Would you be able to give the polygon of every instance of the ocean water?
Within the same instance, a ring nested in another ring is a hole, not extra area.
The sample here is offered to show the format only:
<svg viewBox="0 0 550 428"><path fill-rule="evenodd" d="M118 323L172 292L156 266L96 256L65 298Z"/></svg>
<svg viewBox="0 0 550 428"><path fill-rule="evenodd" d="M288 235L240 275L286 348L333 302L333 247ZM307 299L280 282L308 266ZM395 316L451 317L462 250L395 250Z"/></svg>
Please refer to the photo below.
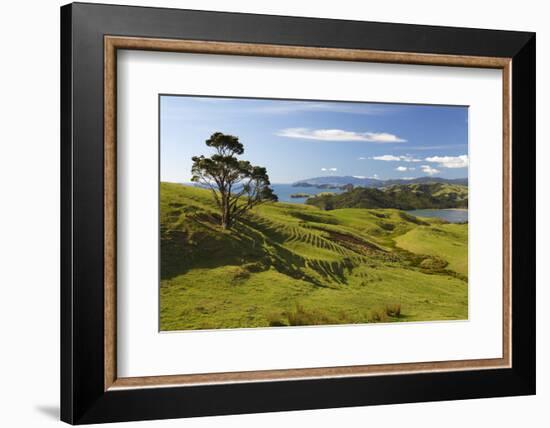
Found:
<svg viewBox="0 0 550 428"><path fill-rule="evenodd" d="M307 198L291 198L291 194L302 193L312 195L318 194L323 192L342 193L343 189L320 189L316 187L295 187L291 184L272 184L270 186L278 197L279 202L299 204L304 204ZM418 210L405 211L409 214L419 217L437 217L452 223L468 222L468 210L462 209L420 209ZM182 183L182 184L194 186L194 183Z"/></svg>
<svg viewBox="0 0 550 428"><path fill-rule="evenodd" d="M295 187L290 184L271 184L271 188L275 191L274 192L278 197L279 202L303 204L308 198L291 198L291 194L301 193L313 195L325 192L340 193L344 190L340 189L321 189L314 187Z"/></svg>
<svg viewBox="0 0 550 428"><path fill-rule="evenodd" d="M420 209L416 210L406 211L407 213L417 217L437 217L452 223L459 223L468 221L468 209Z"/></svg>

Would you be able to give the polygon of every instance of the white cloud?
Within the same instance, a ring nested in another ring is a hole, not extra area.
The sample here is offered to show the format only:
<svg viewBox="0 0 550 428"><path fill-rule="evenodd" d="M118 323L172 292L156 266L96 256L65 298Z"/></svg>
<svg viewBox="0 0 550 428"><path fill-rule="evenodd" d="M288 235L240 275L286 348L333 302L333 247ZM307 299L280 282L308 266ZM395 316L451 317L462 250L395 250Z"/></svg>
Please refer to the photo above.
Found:
<svg viewBox="0 0 550 428"><path fill-rule="evenodd" d="M425 158L426 161L430 162L437 163L439 167L448 168L464 168L468 166L468 155L462 155L460 156L434 156Z"/></svg>
<svg viewBox="0 0 550 428"><path fill-rule="evenodd" d="M400 159L400 157L392 155L384 155L380 156L375 156L371 158L375 160L388 161L399 161Z"/></svg>
<svg viewBox="0 0 550 428"><path fill-rule="evenodd" d="M359 157L358 160L365 160L368 158L364 157Z"/></svg>
<svg viewBox="0 0 550 428"><path fill-rule="evenodd" d="M336 172L338 169L334 167L328 168L323 168L325 167L321 168L321 172L322 171Z"/></svg>
<svg viewBox="0 0 550 428"><path fill-rule="evenodd" d="M291 138L306 139L322 141L358 141L380 143L400 143L407 141L393 134L383 132L379 133L371 132L362 132L349 131L338 129L316 129L302 128L289 128L278 131L276 135Z"/></svg>
<svg viewBox="0 0 550 428"><path fill-rule="evenodd" d="M396 169L398 171L402 172L415 170L415 168L413 167L398 166Z"/></svg>
<svg viewBox="0 0 550 428"><path fill-rule="evenodd" d="M400 143L408 141L393 134L387 133L383 133L385 132L379 133L366 132L362 134L366 137L365 141L377 142L382 143Z"/></svg>
<svg viewBox="0 0 550 428"><path fill-rule="evenodd" d="M379 156L375 156L370 159L385 161L394 161L413 162L421 162L421 159L417 159L409 155L403 155L399 156L391 155L383 155Z"/></svg>
<svg viewBox="0 0 550 428"><path fill-rule="evenodd" d="M415 157L408 155L404 155L406 156L400 156L401 160L405 162L421 162L421 159L413 158Z"/></svg>
<svg viewBox="0 0 550 428"><path fill-rule="evenodd" d="M374 174L371 176L355 175L352 177L359 179L379 179L379 175L378 174Z"/></svg>
<svg viewBox="0 0 550 428"><path fill-rule="evenodd" d="M421 165L420 167L422 171L423 172L429 175L433 175L441 172L440 171L440 170L430 167L432 166L426 165Z"/></svg>

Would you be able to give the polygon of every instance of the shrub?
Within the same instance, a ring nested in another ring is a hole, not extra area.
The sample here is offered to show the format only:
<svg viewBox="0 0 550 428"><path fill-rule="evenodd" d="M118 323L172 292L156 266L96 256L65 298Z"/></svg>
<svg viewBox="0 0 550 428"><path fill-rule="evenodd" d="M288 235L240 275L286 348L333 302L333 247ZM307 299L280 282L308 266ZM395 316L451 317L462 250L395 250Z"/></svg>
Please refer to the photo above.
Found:
<svg viewBox="0 0 550 428"><path fill-rule="evenodd" d="M250 271L249 271L243 267L239 266L234 266L228 273L232 281L236 281L248 279L250 276Z"/></svg>
<svg viewBox="0 0 550 428"><path fill-rule="evenodd" d="M386 322L390 321L390 318L399 318L401 315L401 304L397 303L392 304L387 304L382 308L375 309L371 310L370 314L368 317L368 322L374 323L381 322Z"/></svg>
<svg viewBox="0 0 550 428"><path fill-rule="evenodd" d="M428 225L430 224L424 221L423 221L417 217L409 214L403 211L399 211L399 215L403 220L419 225Z"/></svg>
<svg viewBox="0 0 550 428"><path fill-rule="evenodd" d="M370 312L370 314L368 318L368 322L374 323L381 322L386 322L388 319L386 312L384 310L376 309L375 309Z"/></svg>
<svg viewBox="0 0 550 428"><path fill-rule="evenodd" d="M310 311L306 310L301 304L297 304L294 311L289 311L285 312L285 316L287 317L289 325L294 326L317 325L324 324L328 324L332 323L331 318L319 311L314 310Z"/></svg>
<svg viewBox="0 0 550 428"><path fill-rule="evenodd" d="M197 306L196 308L195 306L195 311L196 311L202 314L208 314L209 312L207 308L203 306Z"/></svg>
<svg viewBox="0 0 550 428"><path fill-rule="evenodd" d="M401 313L401 305L399 304L388 304L390 305L386 305L385 310L386 315L390 317L396 317L396 318L400 317Z"/></svg>
<svg viewBox="0 0 550 428"><path fill-rule="evenodd" d="M435 256L429 256L420 262L419 266L423 269L434 271L439 271L443 269L448 265L447 261L439 257Z"/></svg>
<svg viewBox="0 0 550 428"><path fill-rule="evenodd" d="M393 231L395 227L395 225L391 223L387 222L380 222L379 225L379 227L387 231Z"/></svg>
<svg viewBox="0 0 550 428"><path fill-rule="evenodd" d="M357 322L349 316L344 310L341 310L338 315L337 318L339 322L339 323L350 324Z"/></svg>
<svg viewBox="0 0 550 428"><path fill-rule="evenodd" d="M332 210L334 209L334 205L332 201L329 200L324 203L323 209L327 211Z"/></svg>
<svg viewBox="0 0 550 428"><path fill-rule="evenodd" d="M269 326L272 327L278 327L287 326L287 325L282 318L283 318L281 314L274 312L272 313L267 314L266 318Z"/></svg>

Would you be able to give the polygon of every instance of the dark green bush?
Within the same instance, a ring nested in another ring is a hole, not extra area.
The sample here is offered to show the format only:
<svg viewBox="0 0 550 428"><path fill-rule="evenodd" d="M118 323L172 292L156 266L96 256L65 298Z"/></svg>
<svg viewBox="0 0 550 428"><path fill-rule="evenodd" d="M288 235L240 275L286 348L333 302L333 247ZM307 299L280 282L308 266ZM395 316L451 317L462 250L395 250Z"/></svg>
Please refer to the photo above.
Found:
<svg viewBox="0 0 550 428"><path fill-rule="evenodd" d="M419 266L423 269L433 271L439 271L445 269L448 264L449 263L445 260L439 257L435 256L429 256L420 262Z"/></svg>

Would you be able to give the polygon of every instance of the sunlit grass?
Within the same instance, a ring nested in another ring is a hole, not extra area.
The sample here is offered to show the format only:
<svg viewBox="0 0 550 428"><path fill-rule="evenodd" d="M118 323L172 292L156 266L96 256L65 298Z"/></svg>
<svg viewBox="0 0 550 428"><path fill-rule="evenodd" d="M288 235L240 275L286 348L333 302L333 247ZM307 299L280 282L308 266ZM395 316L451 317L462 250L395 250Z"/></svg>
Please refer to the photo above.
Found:
<svg viewBox="0 0 550 428"><path fill-rule="evenodd" d="M298 204L270 203L256 208L229 231L222 231L217 222L218 216L208 191L176 184L161 183L161 261L160 318L162 330L264 327L277 326L467 319L467 225L446 224L430 218L420 222L392 209L346 209L323 211L315 207ZM443 269L433 256L444 259Z"/></svg>

